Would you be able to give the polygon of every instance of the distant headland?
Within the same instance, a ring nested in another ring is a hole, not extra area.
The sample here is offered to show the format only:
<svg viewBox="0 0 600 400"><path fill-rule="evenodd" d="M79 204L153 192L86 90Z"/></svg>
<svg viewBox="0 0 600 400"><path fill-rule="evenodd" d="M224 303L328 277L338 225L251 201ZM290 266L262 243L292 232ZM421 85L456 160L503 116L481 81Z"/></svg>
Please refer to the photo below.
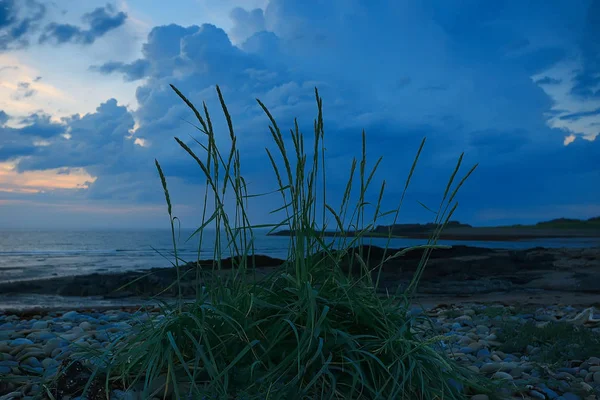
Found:
<svg viewBox="0 0 600 400"><path fill-rule="evenodd" d="M539 222L533 225L516 225L485 227L476 227L456 221L450 221L443 230L440 237L441 240L490 241L505 241L535 239L580 238L600 238L600 216L585 220L562 218ZM424 224L404 224L380 225L371 230L364 233L364 237L388 237L414 239L424 239L429 238L437 227L433 222ZM295 233L286 229L269 234L273 236L291 236ZM342 235L339 231L325 231L324 235L329 237ZM342 232L344 236L357 236L355 231Z"/></svg>

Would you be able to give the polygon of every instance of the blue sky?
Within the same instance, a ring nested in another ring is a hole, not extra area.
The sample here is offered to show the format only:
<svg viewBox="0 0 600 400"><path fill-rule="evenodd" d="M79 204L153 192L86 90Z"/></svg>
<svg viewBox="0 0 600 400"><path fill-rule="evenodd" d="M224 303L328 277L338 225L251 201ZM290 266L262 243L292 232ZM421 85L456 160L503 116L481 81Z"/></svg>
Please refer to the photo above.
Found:
<svg viewBox="0 0 600 400"><path fill-rule="evenodd" d="M486 2L475 0L380 1L376 0L179 0L166 4L163 0L74 1L0 0L0 227L63 228L126 227L167 227L168 220L153 159L159 159L169 180L177 214L185 227L197 224L203 186L199 171L172 138L195 133L185 121L194 117L168 86L173 83L198 105L205 100L213 114L218 134L227 135L216 97L215 84L219 84L228 103L238 135L244 169L252 193L271 191L276 185L263 148L269 145L268 122L253 99L260 98L271 110L282 127L291 128L296 116L303 131L310 135L315 114L314 87L318 87L324 100L329 186L334 198L344 187L352 157L360 155L360 130L367 131L369 160L384 156L377 180L387 182L386 208L396 205L414 155L423 136L428 140L400 219L407 222L426 222L430 216L417 202L436 205L457 158L464 150L466 166L480 164L461 192L456 218L476 225L526 223L563 216L585 218L600 215L600 35L600 0L535 0ZM257 223L270 220L268 212L279 205L276 196L251 203L251 213Z"/></svg>

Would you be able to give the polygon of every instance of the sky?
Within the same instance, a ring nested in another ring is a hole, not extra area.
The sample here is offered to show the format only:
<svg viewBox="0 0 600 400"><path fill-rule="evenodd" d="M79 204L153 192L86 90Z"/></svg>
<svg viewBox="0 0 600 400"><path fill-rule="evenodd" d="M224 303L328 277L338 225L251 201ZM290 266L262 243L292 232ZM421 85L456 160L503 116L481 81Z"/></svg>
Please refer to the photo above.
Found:
<svg viewBox="0 0 600 400"><path fill-rule="evenodd" d="M479 166L460 191L455 219L478 226L535 222L559 217L590 218L600 213L600 0L510 0L489 2L473 0L177 0L167 3L162 0L71 1L67 0L0 0L0 228L62 229L109 228L157 228L169 226L163 191L154 163L157 158L166 174L175 212L184 227L195 227L200 220L205 182L198 167L173 138L205 140L192 126L194 115L168 86L174 84L196 105L206 102L214 122L218 142L227 146L228 129L214 87L220 85L238 136L244 174L252 194L276 190L276 181L264 148L274 149L268 120L254 99L258 98L270 109L285 133L296 119L309 139L317 109L313 90L317 87L323 99L328 189L333 202L343 193L353 157L360 157L362 129L366 131L369 166L383 156L370 196L375 199L382 181L387 182L383 208L395 208L422 138L428 138L401 211L399 222L429 222L431 215L420 203L436 208L460 154L464 152L462 173L477 162ZM249 211L254 223L274 222L270 211L280 206L279 196L251 200Z"/></svg>

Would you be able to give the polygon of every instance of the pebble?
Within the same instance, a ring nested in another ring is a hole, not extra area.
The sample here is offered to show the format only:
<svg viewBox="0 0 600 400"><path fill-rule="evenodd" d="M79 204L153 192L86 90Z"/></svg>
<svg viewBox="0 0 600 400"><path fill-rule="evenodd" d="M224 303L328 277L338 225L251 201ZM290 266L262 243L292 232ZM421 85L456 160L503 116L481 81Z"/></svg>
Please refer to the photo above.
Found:
<svg viewBox="0 0 600 400"><path fill-rule="evenodd" d="M498 381L502 391L517 398L569 400L588 400L600 398L600 354L589 354L584 360L567 360L561 365L543 364L540 370L538 357L544 350L536 342L526 343L520 348L504 348L502 328L507 320L520 324L530 321L541 326L546 326L557 319L567 319L576 315L582 310L565 306L541 308L532 313L515 313L515 307L493 306L493 314L485 315L486 305L464 305L449 315L444 309L424 311L435 323L435 329L443 338L442 348L459 363L476 373ZM109 347L111 340L127 334L141 321L147 320L150 316L143 314L138 317L122 311L88 312L69 311L65 313L22 319L14 315L5 315L0 310L0 376L13 373L34 375L55 376L61 360L71 358L81 347L102 350ZM131 399L137 398L123 392L113 391L110 398ZM474 394L470 400L490 400L486 394ZM462 383L450 380L449 384L459 389L463 389ZM23 399L24 386L16 392ZM0 400L4 400L8 394L0 392ZM411 315L422 315L423 311L415 311ZM518 387L525 388L523 392L516 391ZM8 389L13 392L16 386Z"/></svg>
<svg viewBox="0 0 600 400"><path fill-rule="evenodd" d="M496 379L501 380L499 379L506 380L513 380L513 376L505 372L499 371L492 375L492 379Z"/></svg>
<svg viewBox="0 0 600 400"><path fill-rule="evenodd" d="M26 345L33 345L33 343L31 340L24 338L18 338L13 340L12 340L9 345L9 346L14 348L19 346Z"/></svg>
<svg viewBox="0 0 600 400"><path fill-rule="evenodd" d="M545 400L546 398L547 397L543 394L535 390L531 390L527 393L533 398L536 399Z"/></svg>

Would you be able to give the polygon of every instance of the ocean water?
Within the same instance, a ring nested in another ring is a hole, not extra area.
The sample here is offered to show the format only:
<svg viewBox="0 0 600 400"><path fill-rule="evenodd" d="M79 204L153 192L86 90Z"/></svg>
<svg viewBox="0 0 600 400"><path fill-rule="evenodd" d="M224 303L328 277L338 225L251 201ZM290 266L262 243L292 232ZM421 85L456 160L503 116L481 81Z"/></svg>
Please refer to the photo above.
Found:
<svg viewBox="0 0 600 400"><path fill-rule="evenodd" d="M104 273L131 270L141 270L156 267L168 267L174 259L172 249L171 234L170 230L116 231L0 231L0 282L36 279L85 274L96 272ZM493 248L524 249L538 246L547 247L581 247L600 246L600 239L545 239L513 242L492 242L440 241L439 244L476 246ZM256 253L281 258L286 258L290 238L269 236L265 232L255 232L254 244ZM198 240L194 238L185 242L193 230L181 230L178 246L178 256L186 261L195 261L198 256ZM216 235L211 231L205 231L203 245L199 255L203 259L212 258ZM420 239L392 239L390 245L393 249L423 244L427 241ZM387 239L376 238L368 239L364 242L383 247Z"/></svg>

